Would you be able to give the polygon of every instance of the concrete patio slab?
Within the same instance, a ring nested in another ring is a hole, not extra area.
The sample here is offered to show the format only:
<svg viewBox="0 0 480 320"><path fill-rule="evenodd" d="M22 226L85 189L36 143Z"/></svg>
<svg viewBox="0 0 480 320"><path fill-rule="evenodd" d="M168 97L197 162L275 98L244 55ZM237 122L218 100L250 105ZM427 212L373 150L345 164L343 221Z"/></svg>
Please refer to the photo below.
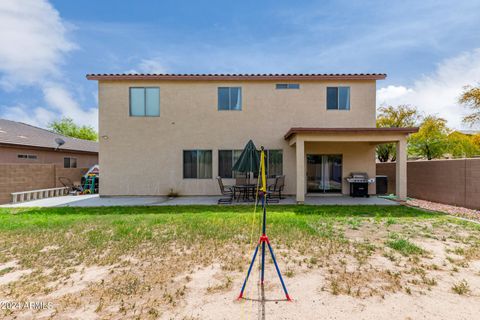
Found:
<svg viewBox="0 0 480 320"><path fill-rule="evenodd" d="M159 196L143 197L126 196L118 197L100 197L97 195L88 195L70 196L55 197L19 203L1 205L0 207L92 207L115 206L153 206L176 205L216 205L220 196L194 196L171 198ZM312 205L398 205L397 202L390 200L373 196L368 198L355 198L339 195L327 195L323 196L307 196L305 199L305 204ZM277 204L296 204L294 196L288 196ZM234 202L233 205L250 204L242 202Z"/></svg>

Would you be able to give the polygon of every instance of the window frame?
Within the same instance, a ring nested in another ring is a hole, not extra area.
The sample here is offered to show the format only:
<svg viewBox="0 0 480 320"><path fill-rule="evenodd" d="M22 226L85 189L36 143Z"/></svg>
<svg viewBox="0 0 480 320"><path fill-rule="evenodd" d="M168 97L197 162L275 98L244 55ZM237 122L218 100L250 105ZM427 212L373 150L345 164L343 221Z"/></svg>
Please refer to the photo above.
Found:
<svg viewBox="0 0 480 320"><path fill-rule="evenodd" d="M156 86L145 86L141 87L129 87L129 116L132 117L142 118L143 117L160 117L161 113L161 108L160 110L161 104L161 91L160 87ZM132 89L143 89L144 93L144 111L143 115L133 115L132 112ZM149 88L154 89L158 89L158 115L147 115L147 90L145 90Z"/></svg>
<svg viewBox="0 0 480 320"><path fill-rule="evenodd" d="M350 96L351 98L351 87L349 86L327 86L326 89L326 110L329 111L350 111L351 109ZM330 89L335 89L337 90L336 94L336 98L337 102L336 108L329 108L328 105L328 90ZM342 88L348 88L348 107L342 108L340 108L340 89Z"/></svg>
<svg viewBox="0 0 480 320"><path fill-rule="evenodd" d="M242 106L243 102L242 87L232 87L220 86L218 87L217 88L217 111L242 111L243 107ZM228 109L221 109L220 106L220 89L228 89L229 107ZM232 109L231 96L231 90L234 89L239 89L239 97L240 102L239 105L239 109Z"/></svg>
<svg viewBox="0 0 480 320"><path fill-rule="evenodd" d="M266 172L267 178L274 178L277 176L283 175L283 149L266 149ZM277 175L277 174L274 175L270 174L270 152L272 151L281 151L282 158L281 165L281 174Z"/></svg>
<svg viewBox="0 0 480 320"><path fill-rule="evenodd" d="M71 168L76 168L78 167L77 162L77 158L75 157L64 157L64 166L62 167L70 169ZM68 158L68 166L65 166L66 162L65 162ZM75 166L72 166L72 160L74 160L74 162Z"/></svg>
<svg viewBox="0 0 480 320"><path fill-rule="evenodd" d="M300 84L298 83L276 83L275 88L277 90L300 90ZM286 87L283 87L284 86Z"/></svg>
<svg viewBox="0 0 480 320"><path fill-rule="evenodd" d="M266 167L266 175L267 179L271 179L281 175L283 175L283 173L284 165L283 167L284 161L284 156L283 149L264 149L265 153ZM270 174L270 166L269 162L270 156L270 151L281 151L282 155L281 170L281 174L279 175L275 174L275 175ZM254 173L254 178L258 178L258 172ZM259 154L259 158L260 156L260 150L258 150Z"/></svg>
<svg viewBox="0 0 480 320"><path fill-rule="evenodd" d="M182 178L186 180L204 180L213 179L213 150L211 149L186 149L182 150ZM200 158L198 153L202 151L206 151L211 153L210 176L211 177L205 177L199 178L199 160ZM195 177L185 177L185 152L191 152L193 151L197 152L196 153L196 170Z"/></svg>
<svg viewBox="0 0 480 320"><path fill-rule="evenodd" d="M238 149L218 149L218 176L219 176L224 179L234 179L237 177L235 173L236 173L236 171L230 170L231 175L230 177L222 176L221 173L222 171L220 167L221 166L220 155L221 152L230 152L230 154L232 162L232 167L233 169L235 155L234 157L235 152L239 152L241 155L241 152L244 150Z"/></svg>

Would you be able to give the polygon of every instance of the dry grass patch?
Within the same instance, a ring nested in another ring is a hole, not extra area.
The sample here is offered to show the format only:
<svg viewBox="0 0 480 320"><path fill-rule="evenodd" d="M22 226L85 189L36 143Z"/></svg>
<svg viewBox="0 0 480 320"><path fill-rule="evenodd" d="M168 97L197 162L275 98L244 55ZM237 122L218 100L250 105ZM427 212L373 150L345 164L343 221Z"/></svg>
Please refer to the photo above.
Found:
<svg viewBox="0 0 480 320"><path fill-rule="evenodd" d="M82 311L103 318L189 318L181 311L206 303L200 299L226 294L235 296L258 238L260 215L255 216L256 221L252 240L251 235L252 207L193 207L90 208L34 209L15 210L16 216L7 210L0 210L0 279L22 270L31 270L0 286L1 297L13 300L51 299L55 303L50 315L59 318L74 315ZM480 231L478 226L443 215L428 213L405 207L345 207L273 206L269 209L268 232L285 277L290 283L310 274L321 274L321 281L316 285L333 296L348 295L356 298L383 297L393 294L419 294L437 287L456 268L453 276L458 283L450 292L468 294L460 279L469 272L468 263L479 261ZM8 317L21 316L22 310L3 314ZM472 295L478 290L474 283L466 287ZM273 268L268 254L268 268Z"/></svg>

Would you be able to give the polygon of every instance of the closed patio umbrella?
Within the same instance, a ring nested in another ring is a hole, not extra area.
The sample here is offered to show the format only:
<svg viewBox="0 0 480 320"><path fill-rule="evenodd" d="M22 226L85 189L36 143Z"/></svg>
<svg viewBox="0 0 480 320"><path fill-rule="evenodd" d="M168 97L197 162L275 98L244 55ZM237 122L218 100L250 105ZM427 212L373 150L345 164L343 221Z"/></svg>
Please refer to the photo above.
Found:
<svg viewBox="0 0 480 320"><path fill-rule="evenodd" d="M260 164L259 154L252 140L249 140L241 154L239 158L234 165L232 169L234 171L240 172L247 173L251 172L258 173Z"/></svg>

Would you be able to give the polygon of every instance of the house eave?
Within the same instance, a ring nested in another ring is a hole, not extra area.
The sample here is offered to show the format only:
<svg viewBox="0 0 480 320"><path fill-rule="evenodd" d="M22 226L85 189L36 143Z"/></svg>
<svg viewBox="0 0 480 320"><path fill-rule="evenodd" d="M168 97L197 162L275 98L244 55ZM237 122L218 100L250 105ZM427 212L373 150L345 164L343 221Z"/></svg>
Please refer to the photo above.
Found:
<svg viewBox="0 0 480 320"><path fill-rule="evenodd" d="M88 80L107 81L141 80L145 81L151 80L162 81L308 81L331 80L381 80L385 79L387 75L384 73L356 73L354 74L87 74L86 77Z"/></svg>

